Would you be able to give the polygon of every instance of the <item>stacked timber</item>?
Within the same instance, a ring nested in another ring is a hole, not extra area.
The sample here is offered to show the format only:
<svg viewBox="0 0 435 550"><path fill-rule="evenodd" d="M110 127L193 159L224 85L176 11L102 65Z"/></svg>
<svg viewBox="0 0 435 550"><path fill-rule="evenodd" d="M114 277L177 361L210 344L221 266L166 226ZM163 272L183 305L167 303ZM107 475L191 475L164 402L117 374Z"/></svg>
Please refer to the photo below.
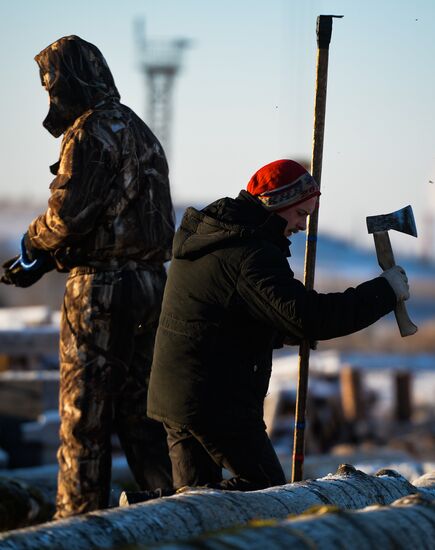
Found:
<svg viewBox="0 0 435 550"><path fill-rule="evenodd" d="M159 499L126 507L90 513L85 515L12 532L0 535L0 550L87 550L100 548L115 549L134 544L150 545L164 542L181 541L213 531L238 527L252 520L283 520L290 514L300 514L315 506L332 506L354 510L375 504L387 505L405 496L418 495L427 499L435 499L435 479L427 478L416 487L394 471L382 471L374 476L369 476L350 466L344 465L338 469L337 473L320 479L245 493L198 489Z"/></svg>

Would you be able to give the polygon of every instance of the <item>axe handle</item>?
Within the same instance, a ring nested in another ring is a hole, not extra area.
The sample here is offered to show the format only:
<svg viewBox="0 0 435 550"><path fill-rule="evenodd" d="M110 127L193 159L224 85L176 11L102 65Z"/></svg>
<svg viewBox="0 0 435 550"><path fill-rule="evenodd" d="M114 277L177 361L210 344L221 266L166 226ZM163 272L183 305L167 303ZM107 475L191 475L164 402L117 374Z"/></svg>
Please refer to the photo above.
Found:
<svg viewBox="0 0 435 550"><path fill-rule="evenodd" d="M395 265L395 259L387 230L383 232L374 232L374 238L375 246L379 265L384 270L391 268ZM418 329L417 326L413 323L409 317L404 301L398 301L394 310L398 326L402 337L408 336L416 333Z"/></svg>

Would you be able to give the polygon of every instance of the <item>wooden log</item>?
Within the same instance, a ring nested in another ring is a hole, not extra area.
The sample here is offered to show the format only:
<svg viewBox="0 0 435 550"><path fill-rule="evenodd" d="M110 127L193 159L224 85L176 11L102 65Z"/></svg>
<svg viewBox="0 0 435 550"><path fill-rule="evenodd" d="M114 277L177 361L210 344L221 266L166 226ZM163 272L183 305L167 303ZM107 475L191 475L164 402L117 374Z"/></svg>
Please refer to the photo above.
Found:
<svg viewBox="0 0 435 550"><path fill-rule="evenodd" d="M30 468L8 469L0 470L0 531L5 531L42 523L50 520L54 516L58 469L58 464L49 464L43 466ZM111 501L114 505L118 500L123 487L130 486L135 486L128 464L124 456L117 456L112 459L111 494Z"/></svg>
<svg viewBox="0 0 435 550"><path fill-rule="evenodd" d="M23 329L26 327L32 327L52 324L54 320L51 308L44 305L40 306L17 307L0 307L0 329ZM57 317L57 312L55 314Z"/></svg>
<svg viewBox="0 0 435 550"><path fill-rule="evenodd" d="M2 355L13 356L19 356L49 354L58 354L59 344L59 330L58 326L48 325L37 327L30 327L19 329L0 329L0 348Z"/></svg>
<svg viewBox="0 0 435 550"><path fill-rule="evenodd" d="M43 487L21 481L14 479L0 478L0 531L5 531L50 520L53 516L55 510L54 499L54 493L56 492L48 487Z"/></svg>
<svg viewBox="0 0 435 550"><path fill-rule="evenodd" d="M325 506L302 517L280 521L255 521L246 527L241 527L217 534L210 534L188 542L159 545L159 550L233 550L282 550L290 548L301 550L347 548L354 550L387 550L432 549L435 539L435 502L421 495L412 495L396 501L391 505L382 507L374 506L356 511L344 511L334 507ZM135 545L127 550L150 550L156 546Z"/></svg>
<svg viewBox="0 0 435 550"><path fill-rule="evenodd" d="M434 471L428 472L414 480L413 485L418 488L422 488L432 490L430 489L435 489L435 469Z"/></svg>
<svg viewBox="0 0 435 550"><path fill-rule="evenodd" d="M289 548L296 548L301 550L347 548L354 550L387 550L430 549L434 548L435 534L435 494L413 494L397 500L388 506L373 505L357 511L350 511L331 506L320 506L297 517L292 517L281 520L251 521L248 525L218 533L212 533L190 541L159 545L159 550L231 550L264 550L281 550ZM426 479L424 475L419 485L428 488L427 481L435 488L435 472ZM143 550L157 547L139 544L128 550Z"/></svg>
<svg viewBox="0 0 435 550"><path fill-rule="evenodd" d="M57 410L58 406L59 376L59 370L9 370L0 373L0 414L10 418L15 417L29 421L35 420L47 410Z"/></svg>
<svg viewBox="0 0 435 550"><path fill-rule="evenodd" d="M0 478L16 479L29 483L36 479L40 485L51 485L56 484L58 473L58 465L57 464L49 464L27 468L7 469L0 469ZM112 480L118 484L131 484L133 481L129 467L125 457L123 456L114 456L112 459Z"/></svg>
<svg viewBox="0 0 435 550"><path fill-rule="evenodd" d="M385 470L374 476L369 476L345 464L338 469L337 473L318 480L301 482L247 493L198 489L156 500L125 507L91 513L81 516L14 531L0 535L0 550L88 550L100 548L115 549L130 544L151 544L176 540L183 541L210 531L242 525L254 519L284 519L290 514L299 514L316 505L334 505L349 509L358 509L375 503L388 504L399 498L419 492L435 497L435 487L426 488L422 486L418 489L397 473Z"/></svg>

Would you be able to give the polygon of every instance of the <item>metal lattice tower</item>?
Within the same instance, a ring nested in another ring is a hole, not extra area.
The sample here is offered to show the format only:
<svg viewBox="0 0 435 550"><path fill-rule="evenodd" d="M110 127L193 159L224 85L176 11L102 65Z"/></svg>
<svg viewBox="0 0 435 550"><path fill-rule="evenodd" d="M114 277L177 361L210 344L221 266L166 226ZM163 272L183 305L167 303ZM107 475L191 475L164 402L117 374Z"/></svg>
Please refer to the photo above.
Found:
<svg viewBox="0 0 435 550"><path fill-rule="evenodd" d="M144 19L135 21L136 40L140 56L140 66L145 76L146 84L148 89L146 111L146 121L161 142L169 159L171 152L171 137L173 106L173 93L175 78L181 69L183 50L189 46L190 41L186 39L162 40L146 40L145 29Z"/></svg>

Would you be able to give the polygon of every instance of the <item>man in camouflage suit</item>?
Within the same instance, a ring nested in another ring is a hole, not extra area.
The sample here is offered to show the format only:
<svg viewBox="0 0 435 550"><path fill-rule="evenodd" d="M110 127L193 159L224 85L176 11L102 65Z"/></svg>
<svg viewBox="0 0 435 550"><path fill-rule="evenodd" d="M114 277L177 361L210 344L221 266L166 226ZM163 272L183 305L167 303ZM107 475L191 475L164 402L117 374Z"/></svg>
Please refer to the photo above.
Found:
<svg viewBox="0 0 435 550"><path fill-rule="evenodd" d="M60 346L61 379L60 388L61 444L58 454L59 470L56 518L60 518L106 507L109 501L112 429L116 430L137 483L143 490L171 486L170 463L167 453L166 435L162 426L146 417L147 389L155 334L166 277L163 263L170 258L174 226L167 162L161 145L147 126L127 107L120 103L120 97L105 59L95 46L75 36L67 36L56 41L36 56L42 83L51 98L49 112L43 124L56 138L64 133L59 161L50 168L55 177L50 186L51 194L46 212L32 222L23 238L21 256L6 263L3 282L27 287L52 268L69 272L62 311Z"/></svg>

